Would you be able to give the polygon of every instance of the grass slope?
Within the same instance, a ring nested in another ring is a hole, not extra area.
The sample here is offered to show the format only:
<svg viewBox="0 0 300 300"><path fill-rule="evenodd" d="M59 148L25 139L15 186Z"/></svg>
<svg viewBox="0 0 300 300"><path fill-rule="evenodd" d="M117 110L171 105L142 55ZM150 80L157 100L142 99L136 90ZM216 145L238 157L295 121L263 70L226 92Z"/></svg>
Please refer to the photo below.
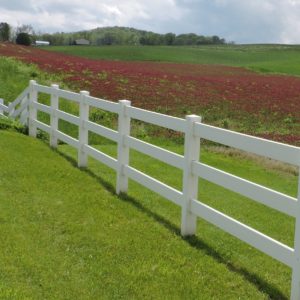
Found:
<svg viewBox="0 0 300 300"><path fill-rule="evenodd" d="M300 75L300 47L289 45L227 45L223 46L216 46L182 47L170 46L103 46L99 47L93 46L52 46L44 49L95 59L140 61L161 61L181 63L204 64L220 64L232 66L240 66L249 68L256 71L267 73L278 73L294 75Z"/></svg>
<svg viewBox="0 0 300 300"><path fill-rule="evenodd" d="M4 99L6 104L15 100L15 99L28 85L30 79L37 80L39 83L49 85L55 82L62 82L61 78L57 75L44 72L40 71L36 65L30 64L26 64L12 58L4 57L0 57L0 81L1 93L0 97Z"/></svg>
<svg viewBox="0 0 300 300"><path fill-rule="evenodd" d="M53 151L41 141L9 131L0 131L0 219L1 225L0 272L0 299L143 299L233 299L284 299L289 297L290 272L288 268L199 219L197 238L182 239L179 232L180 222L180 209L131 181L129 196L116 197L114 193L115 183L114 172L93 160L89 159L89 168L82 171L76 168L76 151L63 144L58 151ZM200 182L200 198L205 202L237 218L290 245L293 238L293 220L283 215L205 182ZM296 194L297 177L293 174L277 170L270 170L248 158L242 160L217 152L208 152L203 148L202 161L267 185L292 195ZM131 152L131 164L176 187L180 187L181 175L179 171L136 152ZM115 155L115 145L105 144L99 147L107 153ZM167 148L180 152L179 146L170 144Z"/></svg>

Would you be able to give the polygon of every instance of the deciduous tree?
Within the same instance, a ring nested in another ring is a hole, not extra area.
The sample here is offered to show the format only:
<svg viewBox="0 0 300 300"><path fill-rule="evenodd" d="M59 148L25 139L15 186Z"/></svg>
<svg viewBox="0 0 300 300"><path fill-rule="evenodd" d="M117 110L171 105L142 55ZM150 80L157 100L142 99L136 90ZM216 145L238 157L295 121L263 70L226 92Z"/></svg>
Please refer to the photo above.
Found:
<svg viewBox="0 0 300 300"><path fill-rule="evenodd" d="M5 22L1 22L0 25L0 41L8 41L10 37L10 26L9 24Z"/></svg>
<svg viewBox="0 0 300 300"><path fill-rule="evenodd" d="M18 34L16 39L16 43L20 45L22 45L29 46L31 43L31 39L29 34L24 32L22 32Z"/></svg>

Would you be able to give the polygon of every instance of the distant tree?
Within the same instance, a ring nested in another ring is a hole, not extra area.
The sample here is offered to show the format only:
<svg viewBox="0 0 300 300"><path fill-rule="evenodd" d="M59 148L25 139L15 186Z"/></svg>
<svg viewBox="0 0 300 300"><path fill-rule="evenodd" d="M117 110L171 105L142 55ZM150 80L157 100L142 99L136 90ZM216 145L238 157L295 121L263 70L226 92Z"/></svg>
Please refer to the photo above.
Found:
<svg viewBox="0 0 300 300"><path fill-rule="evenodd" d="M4 22L0 23L0 41L8 41L10 37L10 25L8 23Z"/></svg>
<svg viewBox="0 0 300 300"><path fill-rule="evenodd" d="M139 39L137 35L133 33L130 33L125 37L124 44L129 45L135 45L139 44Z"/></svg>
<svg viewBox="0 0 300 300"><path fill-rule="evenodd" d="M50 44L53 45L63 45L64 38L64 34L62 31L61 33L57 32L53 34L52 35L51 40L49 40Z"/></svg>
<svg viewBox="0 0 300 300"><path fill-rule="evenodd" d="M207 38L205 36L201 35L197 37L196 45L203 45L207 44Z"/></svg>
<svg viewBox="0 0 300 300"><path fill-rule="evenodd" d="M223 38L221 38L220 41L221 44L226 44L226 40Z"/></svg>
<svg viewBox="0 0 300 300"><path fill-rule="evenodd" d="M14 28L12 36L12 40L16 42L17 36L21 33L27 33L30 37L32 40L36 40L38 36L35 32L33 26L29 24L24 24L19 26L15 28Z"/></svg>
<svg viewBox="0 0 300 300"><path fill-rule="evenodd" d="M213 40L212 37L208 36L204 37L204 42L205 40L204 44L208 45L213 44Z"/></svg>
<svg viewBox="0 0 300 300"><path fill-rule="evenodd" d="M35 35L35 32L33 26L29 24L24 24L22 25L17 27L16 30L16 35L18 35L20 33L26 33L30 35Z"/></svg>
<svg viewBox="0 0 300 300"><path fill-rule="evenodd" d="M212 40L213 44L221 44L221 40L218 36L214 35L213 37L212 35Z"/></svg>
<svg viewBox="0 0 300 300"><path fill-rule="evenodd" d="M168 45L173 45L174 41L175 41L176 35L173 33L167 33L167 35L166 33L164 37L165 41L165 44Z"/></svg>
<svg viewBox="0 0 300 300"><path fill-rule="evenodd" d="M187 34L179 34L181 35L177 35L175 40L174 43L174 44L179 45L187 45Z"/></svg>
<svg viewBox="0 0 300 300"><path fill-rule="evenodd" d="M163 35L151 32L147 32L141 36L139 40L140 44L143 45L160 45L164 44L164 37Z"/></svg>
<svg viewBox="0 0 300 300"><path fill-rule="evenodd" d="M139 43L142 45L146 45L146 41L147 43L146 38L145 36L141 36L139 40Z"/></svg>
<svg viewBox="0 0 300 300"><path fill-rule="evenodd" d="M20 45L22 45L29 46L31 43L31 39L29 34L24 32L22 32L18 34L16 38L16 43Z"/></svg>
<svg viewBox="0 0 300 300"><path fill-rule="evenodd" d="M36 40L39 40L48 41L51 45L55 44L53 43L54 39L54 35L48 34L44 34L36 36Z"/></svg>
<svg viewBox="0 0 300 300"><path fill-rule="evenodd" d="M102 44L105 45L109 45L116 44L117 39L115 34L110 32L106 32L108 33L105 33L103 38L102 39Z"/></svg>

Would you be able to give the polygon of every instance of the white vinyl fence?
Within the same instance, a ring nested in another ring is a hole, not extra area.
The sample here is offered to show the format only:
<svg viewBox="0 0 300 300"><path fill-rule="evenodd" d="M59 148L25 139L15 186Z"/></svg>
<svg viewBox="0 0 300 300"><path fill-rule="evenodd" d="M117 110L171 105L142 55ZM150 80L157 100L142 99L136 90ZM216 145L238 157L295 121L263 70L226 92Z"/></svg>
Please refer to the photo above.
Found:
<svg viewBox="0 0 300 300"><path fill-rule="evenodd" d="M131 106L130 101L122 100L117 103L91 97L88 92L83 91L79 94L59 89L56 84L49 87L40 85L31 80L29 87L13 102L6 107L0 99L0 113L5 113L14 118L19 116L22 123L28 122L30 136L36 137L37 128L50 134L50 145L55 148L60 140L78 149L78 166L87 167L87 157L90 156L113 169L117 172L116 193L127 192L129 178L159 194L182 208L181 232L183 236L192 235L196 233L196 223L198 216L292 268L292 276L291 299L300 300L300 179L298 186L298 199L294 198L199 162L200 146L200 138L205 139L300 167L300 148L255 137L203 124L200 117L195 115L190 115L182 119L145 110ZM295 218L296 218L294 249L244 224L201 202L197 199L198 193L198 181L199 177L226 188ZM184 155L179 155L130 136L130 119L135 119L184 133L185 137ZM179 191L153 178L130 166L129 161L129 148L131 148L183 170L183 190ZM89 121L89 106L112 112L118 114L118 130L116 131ZM93 132L118 143L118 154L116 159L105 154L88 144L88 132ZM80 113L78 117L58 109L59 97L78 103L80 107ZM58 130L58 122L59 118L79 126L79 137L76 139ZM51 107L37 102L37 98L39 92L51 95ZM41 111L50 115L50 126L37 120L37 111Z"/></svg>

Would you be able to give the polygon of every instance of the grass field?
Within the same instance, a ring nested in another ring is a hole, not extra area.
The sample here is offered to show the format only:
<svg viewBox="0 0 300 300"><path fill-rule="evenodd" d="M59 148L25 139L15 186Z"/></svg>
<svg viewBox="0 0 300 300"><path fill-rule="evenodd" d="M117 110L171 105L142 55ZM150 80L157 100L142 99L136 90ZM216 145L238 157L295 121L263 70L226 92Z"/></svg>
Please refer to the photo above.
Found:
<svg viewBox="0 0 300 300"><path fill-rule="evenodd" d="M76 152L65 145L60 146L58 152L52 150L42 142L11 131L0 131L0 218L1 222L0 277L0 299L142 299L197 299L201 294L201 299L288 299L290 286L290 269L199 219L197 237L183 240L180 236L180 213L179 208L130 181L129 196L116 197L114 193L115 185L115 173L90 158L88 169L81 171L75 167ZM292 246L294 221L284 215L206 182L200 181L199 197L204 202ZM203 149L201 158L204 162L295 196L296 192L297 178L295 174L275 168L271 168L248 157L233 157L222 152ZM181 187L181 173L177 170L136 152L131 152L131 164L140 169L177 188ZM115 157L115 145L105 144L99 148ZM167 148L181 153L181 148L175 144L167 144Z"/></svg>
<svg viewBox="0 0 300 300"><path fill-rule="evenodd" d="M300 76L300 46L284 45L227 45L223 46L201 46L197 47L153 46L103 46L99 47L93 46L53 46L45 48L46 50L62 52L68 54L80 56L94 59L140 61L148 61L169 62L199 64L218 64L232 66L242 66L258 72L287 74Z"/></svg>
<svg viewBox="0 0 300 300"><path fill-rule="evenodd" d="M198 221L197 237L186 239L180 237L180 209L135 183L130 182L129 195L118 197L114 194L115 184L115 173L90 158L89 168L81 171L76 168L76 152L68 146L60 145L58 151L51 150L43 142L9 131L0 130L0 220L1 224L0 275L0 299L7 299L145 299L212 299L288 299L290 287L290 269L276 261L201 220ZM294 220L282 214L205 181L199 181L199 199L219 210L292 247L294 230ZM296 197L297 181L297 172L289 167L262 160L224 148L202 147L201 160L210 165ZM29 79L37 79L40 83L49 84L55 82L61 84L62 78L57 74L42 72L35 66L24 64L8 58L0 58L0 75L1 97L11 101L27 86ZM176 188L181 189L182 173L175 169L132 150L130 160L132 166ZM143 124L139 124L136 134L146 140L182 154L181 140L169 140L149 135L152 130L142 133ZM97 143L99 148L106 153L116 156L116 145L93 136L90 143ZM111 121L111 115L101 113L93 115L93 120L109 126L115 126ZM76 129L62 122L59 129L76 136ZM62 99L61 109L78 114L78 106L68 106ZM41 94L40 102L49 103L49 98ZM47 116L39 114L39 119L47 122Z"/></svg>

